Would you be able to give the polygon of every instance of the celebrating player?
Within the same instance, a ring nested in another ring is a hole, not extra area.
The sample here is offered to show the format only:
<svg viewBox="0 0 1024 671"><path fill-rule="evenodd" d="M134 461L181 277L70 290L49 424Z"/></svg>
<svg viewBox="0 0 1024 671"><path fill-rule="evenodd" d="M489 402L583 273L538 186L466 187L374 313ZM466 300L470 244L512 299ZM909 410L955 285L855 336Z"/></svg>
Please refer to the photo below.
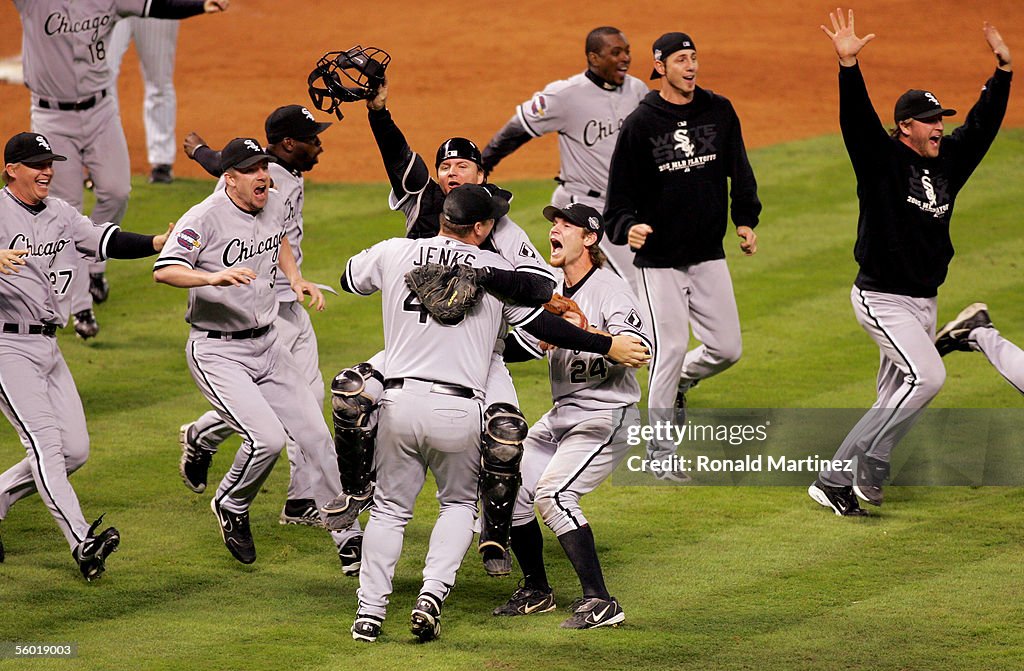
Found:
<svg viewBox="0 0 1024 671"><path fill-rule="evenodd" d="M966 307L951 321L946 324L936 335L935 344L941 357L953 351L981 351L996 369L1017 391L1024 394L1024 350L1002 336L995 328L990 319L987 305L983 303L975 303Z"/></svg>
<svg viewBox="0 0 1024 671"><path fill-rule="evenodd" d="M731 196L731 215L743 254L752 255L757 251L756 227L761 209L753 173L747 157L738 117L728 99L697 86L698 63L696 47L688 35L676 32L663 34L653 45L654 67L651 79L661 79L661 91L652 91L623 124L612 159L606 213L611 238L634 249L645 319L653 333L657 352L650 366L648 404L653 421L672 420L672 408L684 409L687 391L697 382L725 370L740 358L742 345L738 311L722 243L729 217L728 202ZM675 444L667 441L648 444L649 459L663 459L675 452ZM673 470L658 473L660 479L683 481L686 476ZM701 344L687 352L689 327Z"/></svg>
<svg viewBox="0 0 1024 671"><path fill-rule="evenodd" d="M185 352L191 374L204 395L243 440L231 468L223 478L211 502L226 547L237 560L248 565L257 559L249 524L248 510L289 437L295 440L307 464L311 490L318 506L325 504L341 487L328 428L307 379L301 374L290 351L283 346L275 328L279 312L277 283L286 281L296 296L311 295L311 306L322 311L324 303L320 290L301 276L287 238L283 200L271 189L267 163L277 160L250 138L235 138L220 152L226 189L216 191L180 218L154 267L154 280L190 290L186 319L192 326ZM358 527L331 533L340 551L358 532Z"/></svg>
<svg viewBox="0 0 1024 671"><path fill-rule="evenodd" d="M80 255L102 260L108 258L139 258L155 254L163 245L168 235L146 236L121 231L116 223L93 223L64 201L49 196L54 162L67 159L53 151L47 137L36 133L18 133L5 145L3 181L6 185L0 193L0 238L11 249L5 252L0 283L0 407L19 434L27 457L0 475L0 520L5 518L14 502L38 491L67 540L83 576L89 581L103 574L106 557L118 547L121 535L113 526L96 534L103 515L90 526L67 477L85 463L90 449L84 409L54 333L68 321L71 299L68 291L80 269ZM0 562L5 557L0 543Z"/></svg>
<svg viewBox="0 0 1024 671"><path fill-rule="evenodd" d="M934 344L938 287L944 282L953 252L949 229L955 199L997 135L1007 105L1012 74L1010 51L995 27L986 22L982 31L998 65L962 126L945 138L943 118L956 112L943 107L931 92L912 88L898 98L894 112L895 129L888 134L873 109L858 62L858 54L876 35L856 36L852 9L847 17L839 10L831 14L832 30L822 26L839 58L840 126L855 173L860 210L854 255L860 268L850 295L857 321L880 348L876 403L849 433L834 456L836 460L854 460L853 471L823 470L807 492L816 502L840 515L864 515L857 498L877 506L883 503L882 483L888 475L891 451L943 385L946 371Z"/></svg>
<svg viewBox="0 0 1024 671"><path fill-rule="evenodd" d="M579 499L604 481L627 454L627 432L639 424L640 389L634 370L609 363L604 357L559 348L548 351L552 394L555 404L528 432L522 464L523 483L517 499L511 545L524 573L523 583L506 604L496 609L494 615L523 615L546 612L555 607L553 591L548 583L543 558L543 540L534 510L535 503L546 525L554 532L579 577L584 595L562 627L578 630L616 625L624 620L624 612L605 586L591 526L580 508ZM614 334L628 333L650 344L635 295L621 278L603 266L604 256L598 245L605 229L600 214L588 205L573 204L561 209L546 207L543 214L552 222L550 263L563 271L564 278L557 291L576 301L594 328ZM516 330L507 339L505 360L514 361L543 356L536 340Z"/></svg>
<svg viewBox="0 0 1024 671"><path fill-rule="evenodd" d="M561 208L576 202L582 202L600 211L604 210L609 166L618 131L623 121L650 91L640 79L627 74L631 61L629 42L618 28L603 26L589 32L585 45L587 68L583 73L549 84L529 100L518 106L513 116L482 151L482 166L490 174L501 160L531 139L557 131L560 155L559 185L552 194L551 205ZM637 288L632 253L627 246L602 238L601 248L606 254L608 267L628 281L636 292Z"/></svg>

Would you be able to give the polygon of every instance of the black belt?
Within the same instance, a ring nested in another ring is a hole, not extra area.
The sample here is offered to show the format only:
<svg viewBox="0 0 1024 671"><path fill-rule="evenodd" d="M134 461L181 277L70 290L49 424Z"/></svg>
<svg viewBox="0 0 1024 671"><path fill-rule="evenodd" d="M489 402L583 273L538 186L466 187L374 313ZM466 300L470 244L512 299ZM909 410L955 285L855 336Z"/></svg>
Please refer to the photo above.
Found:
<svg viewBox="0 0 1024 671"><path fill-rule="evenodd" d="M272 325L267 325L262 327L231 332L200 329L205 331L207 338L231 340L240 340L256 338L265 335L271 329Z"/></svg>
<svg viewBox="0 0 1024 671"><path fill-rule="evenodd" d="M40 98L38 102L39 107L46 109L57 109L63 111L84 111L92 108L100 101L108 95L105 89L99 93L89 98L74 102L52 101Z"/></svg>
<svg viewBox="0 0 1024 671"><path fill-rule="evenodd" d="M420 380L417 378L407 378L416 381L431 383L430 392L435 393L466 398L473 398L476 394L472 389L460 385L438 382L432 382L428 380ZM402 389L405 383L406 378L393 378L385 381L384 386L385 390L392 389Z"/></svg>
<svg viewBox="0 0 1024 671"><path fill-rule="evenodd" d="M21 333L35 335L43 335L52 337L56 335L57 326L53 324L31 324L26 326L16 323L4 323L2 326L2 332L6 334L17 334Z"/></svg>
<svg viewBox="0 0 1024 671"><path fill-rule="evenodd" d="M587 189L586 195L591 198L600 199L604 196L601 192L591 189ZM554 181L563 186L566 186L568 183L560 177L555 177ZM571 194L572 190L566 189L569 190Z"/></svg>

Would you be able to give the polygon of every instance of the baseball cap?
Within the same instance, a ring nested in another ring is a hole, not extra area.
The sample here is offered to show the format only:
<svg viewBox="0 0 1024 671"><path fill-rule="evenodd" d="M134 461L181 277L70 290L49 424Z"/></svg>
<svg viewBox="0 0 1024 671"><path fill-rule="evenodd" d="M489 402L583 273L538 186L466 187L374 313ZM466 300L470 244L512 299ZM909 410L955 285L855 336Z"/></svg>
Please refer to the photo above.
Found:
<svg viewBox="0 0 1024 671"><path fill-rule="evenodd" d="M332 125L330 122L317 122L312 114L307 108L300 105L286 105L276 109L266 118L265 129L268 143L277 143L288 137L295 138L308 138L318 135Z"/></svg>
<svg viewBox="0 0 1024 671"><path fill-rule="evenodd" d="M543 210L544 217L553 223L557 215L572 224L580 227L587 231L597 233L598 243L603 238L604 230L604 221L602 215L594 208L582 203L573 203L564 208L557 208L553 206L546 206Z"/></svg>
<svg viewBox="0 0 1024 671"><path fill-rule="evenodd" d="M925 119L937 116L951 116L956 114L955 110L942 107L938 100L931 92L915 89L910 89L900 96L895 105L894 112L894 120L897 124L901 121L909 119Z"/></svg>
<svg viewBox="0 0 1024 671"><path fill-rule="evenodd" d="M460 137L453 137L441 144L437 151L435 165L435 170L444 161L449 159L456 158L465 159L473 162L482 167L482 155L477 145L468 139Z"/></svg>
<svg viewBox="0 0 1024 671"><path fill-rule="evenodd" d="M678 32L665 33L655 41L653 45L653 50L654 60L658 61L662 61L674 52L686 49L691 49L696 50L695 44L688 34ZM662 77L655 68L652 72L650 79L657 79Z"/></svg>
<svg viewBox="0 0 1024 671"><path fill-rule="evenodd" d="M221 152L221 171L225 172L230 169L245 169L263 160L271 162L278 162L275 157L266 153L257 140L250 138L235 138L228 143Z"/></svg>
<svg viewBox="0 0 1024 671"><path fill-rule="evenodd" d="M509 202L499 195L493 195L485 186L474 184L463 184L451 190L445 199L443 207L443 217L450 223L454 225L469 225L491 219L497 220L509 212Z"/></svg>
<svg viewBox="0 0 1024 671"><path fill-rule="evenodd" d="M15 135L9 139L5 146L4 153L4 163L39 163L47 161L66 161L66 157L54 153L48 140L42 134L27 132L23 132Z"/></svg>

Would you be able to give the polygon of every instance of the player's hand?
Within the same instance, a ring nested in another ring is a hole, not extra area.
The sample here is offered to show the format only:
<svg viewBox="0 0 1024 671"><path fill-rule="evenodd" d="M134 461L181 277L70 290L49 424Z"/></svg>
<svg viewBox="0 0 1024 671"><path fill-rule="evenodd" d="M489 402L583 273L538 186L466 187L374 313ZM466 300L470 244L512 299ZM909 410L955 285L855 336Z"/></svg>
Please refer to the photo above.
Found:
<svg viewBox="0 0 1024 671"><path fill-rule="evenodd" d="M756 253L757 249L757 236L753 229L748 226L739 226L735 228L737 236L741 238L740 249L745 255L750 256Z"/></svg>
<svg viewBox="0 0 1024 671"><path fill-rule="evenodd" d="M0 251L0 273L7 275L20 273L20 271L17 266L24 265L26 262L24 258L30 251L26 249L4 249Z"/></svg>
<svg viewBox="0 0 1024 671"><path fill-rule="evenodd" d="M230 4L230 0L205 0L203 6L205 13L213 13L226 11Z"/></svg>
<svg viewBox="0 0 1024 671"><path fill-rule="evenodd" d="M632 336L624 335L614 335L612 339L612 346L606 356L615 362L629 367L638 368L648 363L650 359L650 352L642 341Z"/></svg>
<svg viewBox="0 0 1024 671"><path fill-rule="evenodd" d="M247 285L253 280L257 278L256 272L246 267L238 267L236 268L230 268L210 274L208 278L208 284L211 286L232 286Z"/></svg>
<svg viewBox="0 0 1024 671"><path fill-rule="evenodd" d="M986 21L983 25L983 31L986 39L997 59L998 67L1006 71L1010 71L1012 62L1009 49L996 27L990 24Z"/></svg>
<svg viewBox="0 0 1024 671"><path fill-rule="evenodd" d="M388 79L385 77L384 81L378 89L376 96L374 98L367 100L367 108L374 111L380 111L385 109L388 96Z"/></svg>
<svg viewBox="0 0 1024 671"><path fill-rule="evenodd" d="M629 229L627 241L630 248L634 250L641 249L644 245L648 236L653 232L653 228L646 224L636 224Z"/></svg>
<svg viewBox="0 0 1024 671"><path fill-rule="evenodd" d="M174 228L175 224L174 222L170 222L165 233L153 237L153 246L156 252L160 252L166 244L166 242Z"/></svg>
<svg viewBox="0 0 1024 671"><path fill-rule="evenodd" d="M538 348L543 352L548 352L557 349L557 347L545 341L538 341Z"/></svg>
<svg viewBox="0 0 1024 671"><path fill-rule="evenodd" d="M837 8L835 12L829 14L834 31L830 31L824 25L820 25L821 29L832 41L840 62L844 66L853 66L856 62L857 54L866 44L875 38L875 34L869 34L863 38L856 37L854 26L854 13L852 9L848 11L848 19L844 17L841 8Z"/></svg>
<svg viewBox="0 0 1024 671"><path fill-rule="evenodd" d="M322 312L325 308L325 301L322 291L315 285L317 284L301 279L291 284L292 289L300 299L300 302L304 304L304 295L310 296L310 301L308 307Z"/></svg>
<svg viewBox="0 0 1024 671"><path fill-rule="evenodd" d="M193 160L195 152L199 147L208 146L201 136L194 132L190 132L185 137L183 143L183 149L187 157Z"/></svg>

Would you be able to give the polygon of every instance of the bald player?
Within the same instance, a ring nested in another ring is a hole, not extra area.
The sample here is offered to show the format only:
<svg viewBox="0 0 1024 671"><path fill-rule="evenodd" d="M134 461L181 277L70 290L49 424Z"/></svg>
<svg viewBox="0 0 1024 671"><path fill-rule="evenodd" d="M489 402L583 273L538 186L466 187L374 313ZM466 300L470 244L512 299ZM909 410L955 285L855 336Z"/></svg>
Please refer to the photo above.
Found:
<svg viewBox="0 0 1024 671"><path fill-rule="evenodd" d="M155 254L166 241L168 235L146 236L121 231L115 223L95 224L63 200L49 196L54 161L64 162L67 158L55 152L46 137L37 133L18 133L5 145L3 179L6 186L0 192L0 246L14 251L5 252L0 278L0 408L15 428L26 451L26 457L0 475L0 520L5 519L15 501L37 492L61 529L84 578L91 581L104 573L106 557L120 546L120 534L113 526L97 533L103 516L89 525L67 476L85 464L90 448L83 406L54 334L68 321L71 298L67 292L80 268L79 257L84 254L92 258L139 258ZM0 543L0 561L4 560L3 547Z"/></svg>
<svg viewBox="0 0 1024 671"><path fill-rule="evenodd" d="M185 352L191 374L204 395L243 439L231 468L223 478L211 502L226 547L237 560L248 565L257 559L247 512L289 437L297 443L310 467L312 493L318 505L326 503L341 487L330 434L321 410L306 380L302 377L291 353L281 345L275 325L278 316L277 283L286 282L297 296L310 295L312 307L323 310L323 296L316 286L302 278L287 240L282 200L270 188L267 166L273 160L253 138L235 138L221 152L221 165L226 185L181 216L154 267L154 280L190 290L186 320L192 325ZM349 541L359 536L358 527L332 533L345 569L343 550Z"/></svg>
<svg viewBox="0 0 1024 671"><path fill-rule="evenodd" d="M560 168L551 202L554 207L561 208L573 203L584 203L600 211L604 211L609 167L619 129L625 119L639 104L650 88L639 79L627 74L631 61L629 41L619 29L605 25L590 31L584 43L588 69L567 79L553 82L516 108L515 113L482 151L483 168L491 174L501 160L530 140L549 133L557 133L560 156ZM602 238L601 245L609 268L627 280L636 292L637 288L632 253L627 246Z"/></svg>
<svg viewBox="0 0 1024 671"><path fill-rule="evenodd" d="M68 162L55 172L52 184L53 195L63 199L81 212L83 204L83 169L87 169L93 182L96 201L91 217L94 221L119 223L125 214L130 190L129 158L114 89L116 82L107 61L111 33L117 21L129 15L173 19L226 10L230 0L13 0L22 22L22 42L25 83L31 92L31 121L33 130L50 138L57 153L68 157ZM99 329L92 311L91 281L97 296L105 300L107 287L102 264L90 266L91 278L80 272L71 292L76 333L83 338L95 337Z"/></svg>

